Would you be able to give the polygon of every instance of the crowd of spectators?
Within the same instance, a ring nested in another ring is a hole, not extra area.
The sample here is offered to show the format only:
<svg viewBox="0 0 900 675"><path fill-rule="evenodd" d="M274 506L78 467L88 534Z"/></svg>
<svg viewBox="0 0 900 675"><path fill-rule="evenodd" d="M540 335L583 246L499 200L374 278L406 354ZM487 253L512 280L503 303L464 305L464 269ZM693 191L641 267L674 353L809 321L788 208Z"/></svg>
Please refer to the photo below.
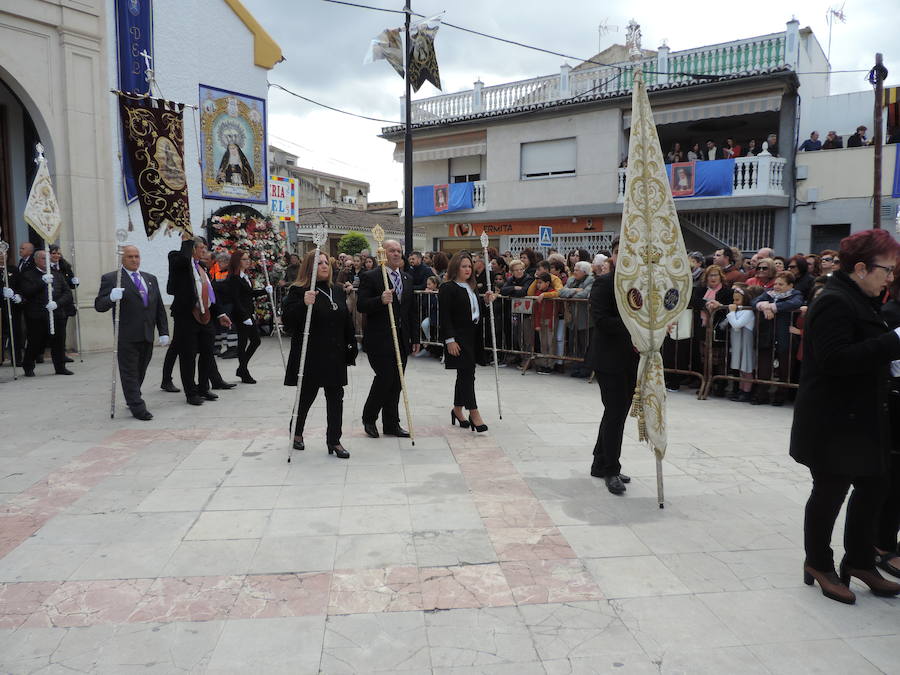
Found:
<svg viewBox="0 0 900 675"><path fill-rule="evenodd" d="M770 155L778 157L777 134L771 132L762 143L753 138L747 139L740 143L732 137L725 138L721 143L709 138L704 142L695 140L685 143L674 141L665 156L665 162L669 164L693 161L705 161L737 158L758 155L766 149ZM625 160L622 166L628 166Z"/></svg>

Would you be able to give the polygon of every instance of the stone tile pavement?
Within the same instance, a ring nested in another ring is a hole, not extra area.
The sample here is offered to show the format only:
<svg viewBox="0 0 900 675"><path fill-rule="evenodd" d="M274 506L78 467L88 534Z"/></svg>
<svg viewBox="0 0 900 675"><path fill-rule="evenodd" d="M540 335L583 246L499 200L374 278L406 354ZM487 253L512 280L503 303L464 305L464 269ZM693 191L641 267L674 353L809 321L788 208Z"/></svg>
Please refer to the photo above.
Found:
<svg viewBox="0 0 900 675"><path fill-rule="evenodd" d="M478 370L477 392L490 432L478 435L446 424L453 378L431 357L413 359L407 375L417 441L365 438L357 421L372 376L363 354L345 394L345 445L353 455L347 462L327 456L324 446L324 401L316 402L306 433L307 449L286 463L291 390L283 387L277 343L269 338L253 361L256 386L241 385L197 409L158 389L162 352L156 352L144 391L155 420L138 423L120 405L116 420L109 419L109 354L95 354L73 364L74 378L53 377L45 365L36 378L12 383L8 366L0 372L0 673L574 673L900 673L900 600L881 600L859 588L856 607L840 606L801 584L801 524L809 477L785 454L792 409L756 408L721 400L696 401L688 390L669 396L670 448L664 464L667 506L656 508L654 457L637 442L633 421L627 426L622 466L634 478L625 497L614 497L587 470L602 407L596 384L501 369L504 418L498 419L491 369ZM219 361L224 374L235 362Z"/></svg>

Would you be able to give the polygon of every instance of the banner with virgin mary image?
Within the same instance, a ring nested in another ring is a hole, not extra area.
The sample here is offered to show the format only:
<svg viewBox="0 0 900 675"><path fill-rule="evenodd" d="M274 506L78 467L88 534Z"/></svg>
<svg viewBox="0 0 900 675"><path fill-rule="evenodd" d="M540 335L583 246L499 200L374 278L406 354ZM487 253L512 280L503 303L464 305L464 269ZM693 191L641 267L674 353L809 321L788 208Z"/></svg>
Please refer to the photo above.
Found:
<svg viewBox="0 0 900 675"><path fill-rule="evenodd" d="M190 219L187 182L184 166L184 135L183 114L184 104L121 93L119 97L121 119L126 152L132 168L146 234L149 239L160 230L180 229L188 233L192 232Z"/></svg>
<svg viewBox="0 0 900 675"><path fill-rule="evenodd" d="M266 114L265 103L262 99L200 84L201 154L203 197L238 202L267 203L266 129L265 124Z"/></svg>

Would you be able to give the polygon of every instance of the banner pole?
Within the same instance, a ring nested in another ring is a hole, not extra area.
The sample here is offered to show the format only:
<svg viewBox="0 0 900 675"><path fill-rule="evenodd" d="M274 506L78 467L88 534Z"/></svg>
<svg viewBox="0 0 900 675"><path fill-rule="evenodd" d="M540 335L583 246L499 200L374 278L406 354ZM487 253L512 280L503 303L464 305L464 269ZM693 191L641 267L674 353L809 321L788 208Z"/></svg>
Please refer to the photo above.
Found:
<svg viewBox="0 0 900 675"><path fill-rule="evenodd" d="M78 310L78 284L73 289L73 299L76 311L75 317L76 323L76 340L80 363L83 363L83 356L81 330L80 319L80 313ZM76 263L76 259L75 244L73 243L70 245L72 258L71 263L74 269Z"/></svg>
<svg viewBox="0 0 900 675"><path fill-rule="evenodd" d="M493 361L495 376L495 384L499 418L502 420L502 408L500 396L499 369L497 350L494 307L493 302L489 302L489 308L492 343ZM490 261L489 257L488 248L489 239L487 233L483 231L480 238L484 255L485 269L488 292L492 292L492 285Z"/></svg>
<svg viewBox="0 0 900 675"><path fill-rule="evenodd" d="M15 332L11 307L12 307L10 299L6 298L7 313L9 322L9 335L10 345L11 363L14 380L17 380L16 365ZM8 264L7 253L9 249L9 245L6 241L0 240L0 253L3 257L3 274L4 288L10 288L9 284L7 266Z"/></svg>

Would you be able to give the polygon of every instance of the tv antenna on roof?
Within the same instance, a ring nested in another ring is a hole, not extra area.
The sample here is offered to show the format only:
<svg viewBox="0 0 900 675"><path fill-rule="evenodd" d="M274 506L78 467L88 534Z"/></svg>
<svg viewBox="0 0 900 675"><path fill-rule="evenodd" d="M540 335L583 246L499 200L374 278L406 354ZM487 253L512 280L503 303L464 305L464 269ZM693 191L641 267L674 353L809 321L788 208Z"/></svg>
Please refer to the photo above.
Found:
<svg viewBox="0 0 900 675"><path fill-rule="evenodd" d="M605 34L612 32L619 32L619 26L612 26L608 24L609 18L604 18L601 22L598 27L599 38L598 47L598 51L603 51L603 38Z"/></svg>
<svg viewBox="0 0 900 675"><path fill-rule="evenodd" d="M847 18L844 12L844 7L846 3L844 3L838 8L833 6L828 9L826 13L826 18L828 25L829 32L828 35L828 41L827 58L830 65L830 55L832 31L832 26L835 19L841 23L846 23Z"/></svg>

